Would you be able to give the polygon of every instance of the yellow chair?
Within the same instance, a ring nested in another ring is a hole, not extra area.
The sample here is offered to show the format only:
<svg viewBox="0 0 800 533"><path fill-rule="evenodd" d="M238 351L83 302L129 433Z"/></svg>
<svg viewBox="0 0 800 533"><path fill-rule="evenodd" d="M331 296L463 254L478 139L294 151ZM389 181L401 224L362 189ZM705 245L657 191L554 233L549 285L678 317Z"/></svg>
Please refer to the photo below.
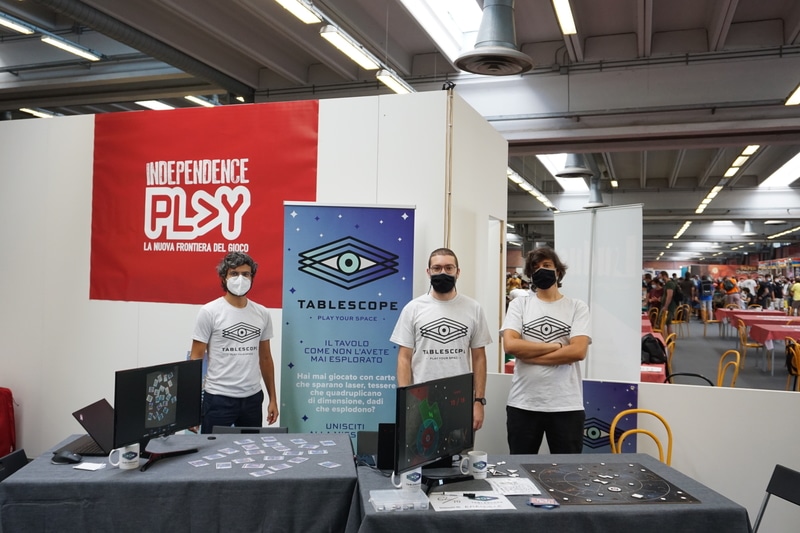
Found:
<svg viewBox="0 0 800 533"><path fill-rule="evenodd" d="M793 362L793 368L788 369L789 372L787 378L786 390L796 391L800 392L800 347L792 337L786 337L785 342L787 354L790 354ZM793 376L794 378L794 384L791 383Z"/></svg>
<svg viewBox="0 0 800 533"><path fill-rule="evenodd" d="M735 387L735 383L738 376L740 366L740 353L736 350L728 350L722 354L719 361L716 386L720 387L724 386L725 377L728 372L728 368L732 368L733 372L729 387Z"/></svg>
<svg viewBox="0 0 800 533"><path fill-rule="evenodd" d="M672 374L672 358L674 354L675 346L676 345L677 333L673 332L666 336L665 341L665 346L667 353L667 360L665 369L667 375Z"/></svg>
<svg viewBox="0 0 800 533"><path fill-rule="evenodd" d="M756 348L757 352L760 348L764 348L763 344L753 341L748 341L747 330L743 321L739 318L737 327L739 338L739 349L741 353L741 367L744 367L748 347L749 348Z"/></svg>
<svg viewBox="0 0 800 533"><path fill-rule="evenodd" d="M652 410L636 408L622 411L616 415L611 424L609 434L612 453L618 454L622 452L622 446L624 439L633 434L638 433L642 433L652 438L656 444L659 454L659 460L670 466L671 462L673 439L671 429L669 425L661 415ZM663 425L667 435L667 453L665 462L663 446L661 440L652 432L646 429L636 428L625 431L616 440L616 426L621 419L630 415L639 413L655 416Z"/></svg>
<svg viewBox="0 0 800 533"><path fill-rule="evenodd" d="M717 319L709 319L707 311L704 306L701 310L701 318L703 322L704 328L703 336L705 337L707 333L707 326L710 324L718 324L719 330L719 336L722 336L722 321Z"/></svg>
<svg viewBox="0 0 800 533"><path fill-rule="evenodd" d="M648 317L651 324L654 328L657 324L659 313L659 309L654 307L649 309L648 313Z"/></svg>
<svg viewBox="0 0 800 533"><path fill-rule="evenodd" d="M672 324L675 328L676 331L680 336L685 328L687 337L689 334L689 328L690 310L689 306L685 304L682 304L676 307L675 316L673 317Z"/></svg>
<svg viewBox="0 0 800 533"><path fill-rule="evenodd" d="M653 331L656 332L661 333L662 335L666 334L666 328L667 312L664 310L660 310L658 317L658 324L653 326Z"/></svg>
<svg viewBox="0 0 800 533"><path fill-rule="evenodd" d="M751 304L746 307L749 309L762 309L762 306L758 304Z"/></svg>

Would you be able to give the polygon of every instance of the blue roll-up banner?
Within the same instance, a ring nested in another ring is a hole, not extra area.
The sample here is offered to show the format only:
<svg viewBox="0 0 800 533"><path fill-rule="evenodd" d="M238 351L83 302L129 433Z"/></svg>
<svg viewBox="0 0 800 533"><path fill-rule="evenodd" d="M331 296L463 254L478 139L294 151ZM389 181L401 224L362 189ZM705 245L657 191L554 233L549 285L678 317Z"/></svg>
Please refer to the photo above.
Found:
<svg viewBox="0 0 800 533"><path fill-rule="evenodd" d="M414 208L405 207L341 206L286 202L284 206L283 311L281 368L280 421L292 432L348 433L354 439L358 431L376 431L379 423L394 422L397 350L389 338L403 306L413 297L413 276Z"/></svg>

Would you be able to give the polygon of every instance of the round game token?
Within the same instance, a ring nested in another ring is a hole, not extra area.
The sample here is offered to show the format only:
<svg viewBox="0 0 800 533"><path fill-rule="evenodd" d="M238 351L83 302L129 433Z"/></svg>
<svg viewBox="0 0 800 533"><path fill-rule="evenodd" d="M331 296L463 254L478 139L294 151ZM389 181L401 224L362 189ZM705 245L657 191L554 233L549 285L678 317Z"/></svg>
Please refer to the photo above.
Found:
<svg viewBox="0 0 800 533"><path fill-rule="evenodd" d="M620 487L612 486L613 487L608 487L607 490L613 492L621 492L622 489Z"/></svg>

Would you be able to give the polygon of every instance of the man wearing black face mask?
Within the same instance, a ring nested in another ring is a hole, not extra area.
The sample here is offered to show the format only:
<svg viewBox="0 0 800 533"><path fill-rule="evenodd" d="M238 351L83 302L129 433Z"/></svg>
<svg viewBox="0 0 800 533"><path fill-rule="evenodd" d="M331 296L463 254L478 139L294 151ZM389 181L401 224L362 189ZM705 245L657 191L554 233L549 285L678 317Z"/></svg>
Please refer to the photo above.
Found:
<svg viewBox="0 0 800 533"><path fill-rule="evenodd" d="M548 247L540 247L528 253L523 273L530 278L535 294L526 298L515 299L509 305L502 329L505 352L515 355L516 362L507 404L507 437L511 454L536 454L546 434L550 453L581 453L583 444L584 412L580 363L585 357L591 338L591 324L588 306L582 301L570 298L560 293L559 288L567 267L560 260L554 250Z"/></svg>
<svg viewBox="0 0 800 533"><path fill-rule="evenodd" d="M480 429L484 419L486 368L485 346L492 342L484 312L476 301L457 292L456 283L460 271L455 253L445 247L432 251L429 259L427 273L430 278L431 289L428 293L409 302L403 309L390 339L394 343L398 344L397 383L398 387L473 372L475 399L473 413L474 430Z"/></svg>

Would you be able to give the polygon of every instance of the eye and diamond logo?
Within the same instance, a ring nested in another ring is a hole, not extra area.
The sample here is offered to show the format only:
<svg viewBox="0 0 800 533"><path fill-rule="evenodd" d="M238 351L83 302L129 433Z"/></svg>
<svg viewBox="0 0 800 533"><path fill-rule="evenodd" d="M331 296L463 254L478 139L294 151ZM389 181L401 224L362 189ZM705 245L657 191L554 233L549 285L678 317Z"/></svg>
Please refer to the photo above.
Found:
<svg viewBox="0 0 800 533"><path fill-rule="evenodd" d="M443 343L448 343L468 335L468 327L458 322L448 318L442 318L428 324L422 326L420 330L422 337L437 341Z"/></svg>
<svg viewBox="0 0 800 533"><path fill-rule="evenodd" d="M563 322L554 319L550 317L543 317L523 325L523 334L537 339L543 342L551 342L559 338L570 335L570 326Z"/></svg>
<svg viewBox="0 0 800 533"><path fill-rule="evenodd" d="M229 339L240 343L244 343L255 338L259 337L261 333L259 328L253 326L242 322L241 322L223 330L222 333L223 338Z"/></svg>
<svg viewBox="0 0 800 533"><path fill-rule="evenodd" d="M418 482L421 478L421 473L415 470L406 475L406 477L410 482L414 483Z"/></svg>
<svg viewBox="0 0 800 533"><path fill-rule="evenodd" d="M305 251L299 254L299 270L327 282L349 290L397 273L398 256L394 254L353 237L346 237L322 246Z"/></svg>

